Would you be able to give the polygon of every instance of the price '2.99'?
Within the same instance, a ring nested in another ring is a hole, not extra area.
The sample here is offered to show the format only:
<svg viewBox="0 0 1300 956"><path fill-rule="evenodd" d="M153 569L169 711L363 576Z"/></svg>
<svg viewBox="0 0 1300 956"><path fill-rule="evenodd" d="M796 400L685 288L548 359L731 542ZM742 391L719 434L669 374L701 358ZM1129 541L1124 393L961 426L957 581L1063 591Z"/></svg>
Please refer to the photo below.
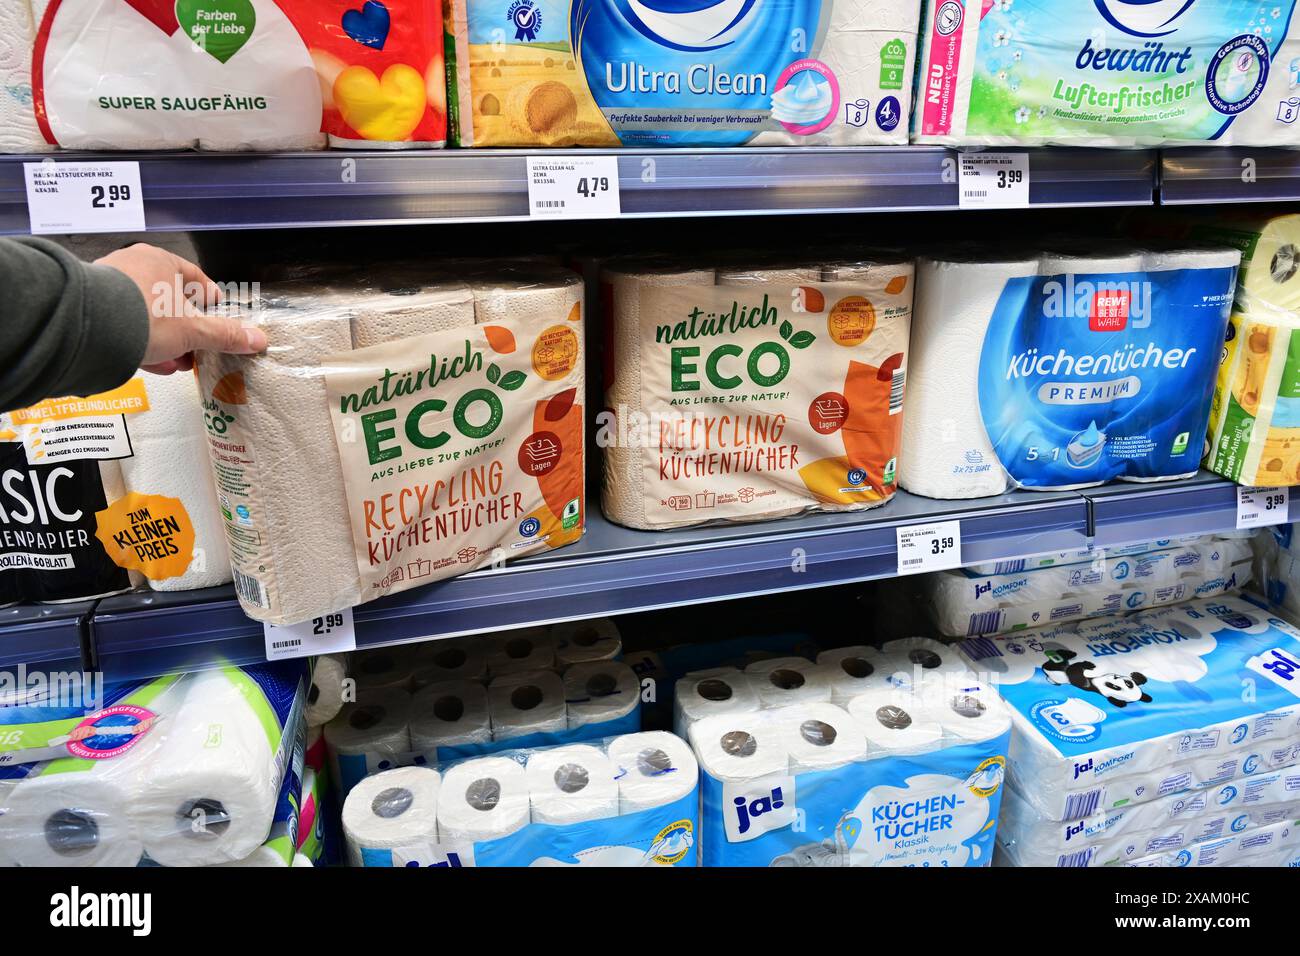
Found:
<svg viewBox="0 0 1300 956"><path fill-rule="evenodd" d="M106 186L100 185L91 185L92 208L114 208L118 202L129 202L132 196L131 187L125 184L114 184Z"/></svg>
<svg viewBox="0 0 1300 956"><path fill-rule="evenodd" d="M344 616L340 613L334 613L320 617L314 618L312 632L315 635L325 635L329 634L336 628L344 626Z"/></svg>

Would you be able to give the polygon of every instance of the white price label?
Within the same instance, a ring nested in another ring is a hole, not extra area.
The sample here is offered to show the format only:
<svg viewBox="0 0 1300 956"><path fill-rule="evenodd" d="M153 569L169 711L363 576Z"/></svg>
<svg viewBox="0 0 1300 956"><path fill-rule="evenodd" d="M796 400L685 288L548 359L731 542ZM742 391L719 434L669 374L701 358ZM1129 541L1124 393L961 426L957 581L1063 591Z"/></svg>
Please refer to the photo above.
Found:
<svg viewBox="0 0 1300 956"><path fill-rule="evenodd" d="M1281 524L1289 522L1289 487L1239 487L1236 525L1237 529L1247 529Z"/></svg>
<svg viewBox="0 0 1300 956"><path fill-rule="evenodd" d="M264 623L266 657L270 661L352 651L356 649L356 639L352 608L347 608L341 611L329 614L296 624L281 626Z"/></svg>
<svg viewBox="0 0 1300 956"><path fill-rule="evenodd" d="M960 152L958 159L959 209L1019 208L1028 206L1030 177L1028 154L1023 152L980 152Z"/></svg>
<svg viewBox="0 0 1300 956"><path fill-rule="evenodd" d="M896 528L897 552L897 571L899 575L956 568L962 566L960 521L955 520Z"/></svg>
<svg viewBox="0 0 1300 956"><path fill-rule="evenodd" d="M527 161L529 213L532 218L571 218L582 219L619 217L621 210L617 156L571 157L528 156Z"/></svg>
<svg viewBox="0 0 1300 956"><path fill-rule="evenodd" d="M24 163L31 234L53 234L115 232L140 232L146 229L139 162L62 162L48 161Z"/></svg>

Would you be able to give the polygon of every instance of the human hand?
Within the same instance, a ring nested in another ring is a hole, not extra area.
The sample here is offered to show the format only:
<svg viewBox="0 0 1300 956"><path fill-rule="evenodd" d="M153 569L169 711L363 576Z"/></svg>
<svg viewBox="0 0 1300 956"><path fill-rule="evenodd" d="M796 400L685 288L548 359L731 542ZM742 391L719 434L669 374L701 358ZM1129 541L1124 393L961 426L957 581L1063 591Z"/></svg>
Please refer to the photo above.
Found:
<svg viewBox="0 0 1300 956"><path fill-rule="evenodd" d="M268 346L265 333L257 328L243 325L239 320L204 313L203 308L221 302L221 289L196 265L159 247L138 243L96 260L96 264L112 267L129 277L140 290L148 307L150 328L147 347L140 366L148 371L163 375L192 368L194 349L206 349L234 354L250 354L262 351Z"/></svg>

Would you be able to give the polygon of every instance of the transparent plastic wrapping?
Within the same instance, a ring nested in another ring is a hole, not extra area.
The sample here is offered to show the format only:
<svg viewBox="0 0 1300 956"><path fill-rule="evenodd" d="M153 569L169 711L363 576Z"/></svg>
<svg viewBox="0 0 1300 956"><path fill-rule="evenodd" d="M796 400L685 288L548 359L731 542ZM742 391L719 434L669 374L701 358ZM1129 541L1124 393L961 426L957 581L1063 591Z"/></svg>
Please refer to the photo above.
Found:
<svg viewBox="0 0 1300 956"><path fill-rule="evenodd" d="M1295 535L1295 525L1288 524L1260 530L1252 539L1257 567L1260 575L1260 589L1271 605L1282 615L1294 624L1300 627L1300 542Z"/></svg>
<svg viewBox="0 0 1300 956"><path fill-rule="evenodd" d="M987 575L968 569L937 572L923 577L926 602L939 633L952 637L1001 633L1111 615L1232 592L1247 585L1252 577L1252 551L1248 539L1207 537L1147 551L1098 552L1086 563L1061 563L1031 569Z"/></svg>
<svg viewBox="0 0 1300 956"><path fill-rule="evenodd" d="M1239 866L1279 868L1294 868L1300 865L1300 818L1284 821L1260 828L1251 828L1239 833L1138 859L1126 865L1137 867L1232 867Z"/></svg>
<svg viewBox="0 0 1300 956"><path fill-rule="evenodd" d="M909 357L909 382L898 481L905 490L928 497L950 499L992 496L1016 487L1038 490L1073 490L1114 480L1157 481L1188 477L1197 471L1230 309L1239 254L1233 248L1184 245L1138 249L1066 242L1044 251L993 255L968 247L917 262L917 299Z"/></svg>
<svg viewBox="0 0 1300 956"><path fill-rule="evenodd" d="M1011 718L995 688L968 672L951 650L924 637L893 642L881 650L857 647L822 653L816 664L792 658L747 667L745 672L718 670L690 675L678 682L679 715L702 770L701 848L704 866L983 866L991 861ZM713 692L724 685L734 692L722 703ZM793 674L803 674L804 683L790 689ZM775 696L763 696L768 686L783 690Z"/></svg>
<svg viewBox="0 0 1300 956"><path fill-rule="evenodd" d="M1300 707L1291 685L1300 669L1300 630L1241 597L1226 596L1138 612L1132 616L1023 632L995 638L971 638L959 645L970 668L997 683L1014 719L1009 764L1011 784L1039 815L1053 821L1086 820L1097 814L1288 767L1300 761ZM1241 694L1243 674L1253 681L1253 694Z"/></svg>
<svg viewBox="0 0 1300 956"><path fill-rule="evenodd" d="M698 820L698 766L687 743L669 733L649 732L602 738L585 743L533 749L519 749L455 762L436 770L426 767L399 768L368 777L352 790L343 806L343 827L350 866L637 866L694 865Z"/></svg>
<svg viewBox="0 0 1300 956"><path fill-rule="evenodd" d="M1220 0L1210 3L1097 0L1096 4L1062 0L985 0L926 0L921 16L918 101L912 116L912 142L951 145L1056 145L1123 148L1177 145L1298 145L1295 60L1300 48L1294 38L1293 3L1260 4L1252 0Z"/></svg>
<svg viewBox="0 0 1300 956"><path fill-rule="evenodd" d="M293 623L500 561L572 543L583 535L584 386L582 281L565 269L527 262L467 264L453 279L413 264L393 263L361 280L331 285L308 279L266 285L247 316L266 331L270 347L257 356L198 355L197 361L209 426L209 451L223 505L237 591L246 614L271 623Z"/></svg>
<svg viewBox="0 0 1300 956"><path fill-rule="evenodd" d="M167 866L210 865L244 860L269 845L287 861L291 852L286 780L297 775L299 789L305 727L303 719L307 673L303 662L221 668L118 685L62 683L57 698L25 696L1 710L0 784L0 864L19 866L134 866L144 861ZM285 832L272 832L277 820Z"/></svg>
<svg viewBox="0 0 1300 956"><path fill-rule="evenodd" d="M609 0L579 0L571 5L529 0L505 10L488 0L450 0L447 7L449 82L454 134L460 146L688 146L905 144L913 85L919 0L878 3L871 0L769 0L762 4L734 4L676 10L623 7Z"/></svg>
<svg viewBox="0 0 1300 956"><path fill-rule="evenodd" d="M659 530L703 523L763 520L808 511L851 511L880 506L894 495L912 302L913 266L909 260L887 257L862 263L750 261L714 270L662 258L614 260L605 267L602 280L607 327L606 410L597 436L604 453L604 513L610 520L632 528Z"/></svg>

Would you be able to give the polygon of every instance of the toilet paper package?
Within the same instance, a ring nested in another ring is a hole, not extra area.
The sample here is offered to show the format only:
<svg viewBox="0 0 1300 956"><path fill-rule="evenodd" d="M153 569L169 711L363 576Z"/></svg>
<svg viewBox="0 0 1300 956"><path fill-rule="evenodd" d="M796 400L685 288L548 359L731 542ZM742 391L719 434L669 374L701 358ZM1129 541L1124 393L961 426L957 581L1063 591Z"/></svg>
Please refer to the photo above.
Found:
<svg viewBox="0 0 1300 956"><path fill-rule="evenodd" d="M448 11L448 78L454 136L461 146L631 146L852 145L905 143L913 82L919 0L880 4L864 0L774 0L759 4L729 0L686 8L605 0L581 0L570 5L550 0L451 0Z"/></svg>
<svg viewBox="0 0 1300 956"><path fill-rule="evenodd" d="M369 775L401 765L404 757L412 752L410 727L412 702L409 694L402 688L360 690L355 701L346 703L337 716L326 725L324 735L330 759L331 778L344 798L360 781Z"/></svg>
<svg viewBox="0 0 1300 956"><path fill-rule="evenodd" d="M301 761L306 670L300 661L160 677L123 684L40 689L3 708L0 732L0 801L0 863L23 866L134 866L145 857L164 865L207 865L242 860L276 837L272 823L293 817L285 811L285 778L296 775Z"/></svg>
<svg viewBox="0 0 1300 956"><path fill-rule="evenodd" d="M344 654L321 655L312 659L312 675L306 705L306 718L309 729L322 727L335 717L343 706L348 663Z"/></svg>
<svg viewBox="0 0 1300 956"><path fill-rule="evenodd" d="M1287 767L1300 760L1300 700L1295 689L1300 678L1300 630L1241 597L1225 596L1137 612L1131 616L995 637L970 638L960 646L972 670L997 682L1014 718L1009 767L1011 783L1040 816L1056 821L1083 820L1100 813ZM1242 695L1242 679L1250 678L1255 693Z"/></svg>
<svg viewBox="0 0 1300 956"><path fill-rule="evenodd" d="M1061 565L1090 564L1101 558L1138 554L1204 540L1206 536L1198 535L1184 535L1170 538L1139 542L1128 545L1113 546L1046 553L967 565L965 569L981 576L990 576L1016 573Z"/></svg>
<svg viewBox="0 0 1300 956"><path fill-rule="evenodd" d="M493 739L487 689L480 683L461 680L431 684L417 691L412 697L410 727L412 751L423 755L428 764L438 764L460 757L473 755Z"/></svg>
<svg viewBox="0 0 1300 956"><path fill-rule="evenodd" d="M323 148L321 88L303 32L306 10L317 0L251 0L238 4L209 0L177 5L126 0L20 0L5 4L1 21L13 49L4 69L3 110L13 123L3 144L5 151L38 151L58 146L68 149L159 150L193 148L208 150L294 150Z"/></svg>
<svg viewBox="0 0 1300 956"><path fill-rule="evenodd" d="M1134 867L1232 867L1236 866L1290 868L1300 867L1300 817L1261 828L1254 828L1216 840L1206 841L1193 846L1145 857L1127 864Z"/></svg>
<svg viewBox="0 0 1300 956"><path fill-rule="evenodd" d="M1297 144L1297 65L1290 35L1295 3L1260 4L1251 0L1223 0L1210 4L1171 0L1096 0L1095 4L1060 0L1015 0L1014 4L953 0L927 0L921 18L921 48L912 141L953 145L1072 145L1121 147L1200 144L1269 146Z"/></svg>
<svg viewBox="0 0 1300 956"><path fill-rule="evenodd" d="M698 767L690 748L680 739L665 733L639 733L562 746L515 750L455 762L442 768L434 826L420 816L417 826L385 825L392 835L380 851L365 853L351 865L463 867L472 866L694 866L698 823ZM400 789L395 774L422 774L438 780L440 773L423 768L408 768L371 777L350 796L344 824L358 815L374 817L371 806L382 794L388 794L382 810L395 803L393 792Z"/></svg>
<svg viewBox="0 0 1300 956"><path fill-rule="evenodd" d="M1193 845L1300 819L1300 768L1293 766L1280 771L1244 778L1193 793L1179 794L1098 814L1079 821L1053 821L1040 816L1012 787L1006 790L997 837L999 846L1016 865L1068 867L1113 865L1188 848L1195 852Z"/></svg>
<svg viewBox="0 0 1300 956"><path fill-rule="evenodd" d="M613 620L608 618L559 623L552 628L551 633L556 645L555 653L557 665L563 670L571 665L585 662L617 659L622 656L622 640L617 626Z"/></svg>
<svg viewBox="0 0 1300 956"><path fill-rule="evenodd" d="M269 834L265 841L251 853L239 859L213 864L222 867L288 867L292 865L300 843L300 828L303 819L304 803L307 798L305 757L306 721L300 721L294 737L294 743L276 801ZM157 862L148 858L140 864Z"/></svg>
<svg viewBox="0 0 1300 956"><path fill-rule="evenodd" d="M1089 564L1062 564L1013 573L979 575L965 569L927 574L922 583L933 619L940 633L954 637L978 634L994 634L1128 612L1145 608L1233 592L1251 581L1252 552L1248 541L1209 538L1175 547L1114 557L1100 554Z"/></svg>
<svg viewBox="0 0 1300 956"><path fill-rule="evenodd" d="M572 665L562 674L569 728L574 730L586 727L598 727L602 736L635 732L641 729L642 682L628 665L618 661L594 661Z"/></svg>
<svg viewBox="0 0 1300 956"><path fill-rule="evenodd" d="M1003 784L1010 719L995 690L972 679L949 676L917 694L897 688L866 691L842 707L829 703L812 703L706 717L691 725L689 735L702 769L701 847L704 866L982 866L990 864ZM974 729L961 726L957 721L974 721Z"/></svg>
<svg viewBox="0 0 1300 956"><path fill-rule="evenodd" d="M1189 476L1197 470L1238 261L1235 249L1176 248L1141 251L1099 248L1086 254L1012 254L1000 260L969 249L919 261L918 304L909 357L912 371L898 480L907 491L936 498L969 498L999 494L1011 487L1050 490L1076 489L1115 479L1151 481Z"/></svg>
<svg viewBox="0 0 1300 956"><path fill-rule="evenodd" d="M878 506L891 498L895 489L911 311L912 263L887 256L865 278L833 283L765 279L759 266L755 281L738 282L733 273L681 268L666 260L620 260L607 265L602 277L609 316L612 348L606 370L606 411L599 419L598 439L605 450L603 507L607 518L629 527L656 530L712 522L755 521L807 511L854 511Z"/></svg>
<svg viewBox="0 0 1300 956"><path fill-rule="evenodd" d="M438 806L442 779L437 771L426 767L404 767L387 770L360 782L347 797L342 809L342 822L346 844L346 863L352 867L404 865L393 861L405 846L426 843L436 846L438 839Z"/></svg>
<svg viewBox="0 0 1300 956"><path fill-rule="evenodd" d="M241 606L253 618L284 625L485 566L571 543L583 535L583 380L582 287L579 277L560 268L528 263L473 276L472 309L444 284L430 281L412 292L426 304L416 315L401 288L286 282L266 290L247 316L266 330L271 346L260 356L199 355L197 359L209 430L209 452L219 494L227 502L226 530ZM485 322L490 305L504 307Z"/></svg>

